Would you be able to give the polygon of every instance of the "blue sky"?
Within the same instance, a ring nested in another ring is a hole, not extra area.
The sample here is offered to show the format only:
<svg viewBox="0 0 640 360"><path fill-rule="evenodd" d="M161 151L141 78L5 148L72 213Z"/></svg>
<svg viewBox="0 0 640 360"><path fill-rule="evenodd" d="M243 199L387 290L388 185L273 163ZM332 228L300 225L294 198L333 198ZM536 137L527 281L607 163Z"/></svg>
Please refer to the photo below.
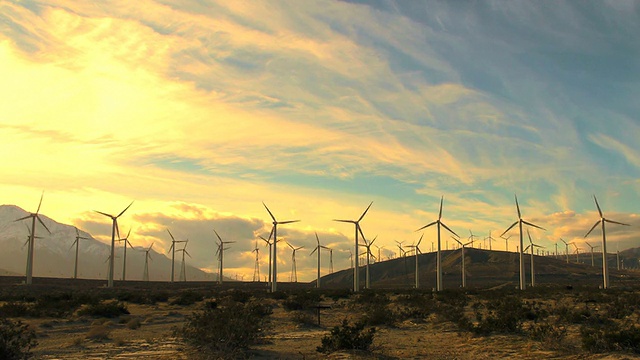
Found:
<svg viewBox="0 0 640 360"><path fill-rule="evenodd" d="M169 243L161 235L165 226L180 224L182 236L192 238L195 265L212 269L212 224L229 224L227 236L238 240L225 261L234 273L253 273L251 248L256 235L269 233L270 225L261 200L284 217L304 220L282 232L292 241L312 248L315 230L338 250L334 267L347 267L352 230L330 219L358 217L371 200L375 202L362 227L390 250L396 240L417 241L414 230L437 217L439 197L445 195L444 221L458 233L500 233L515 220L513 193L518 194L525 217L549 230L533 234L550 248L560 236L582 244L582 237L597 218L592 197L595 193L608 217L635 225L630 228L609 228L612 247L636 247L640 180L640 104L635 100L640 89L639 4L634 1L476 1L232 2L194 1L110 1L98 4L84 1L7 1L0 5L0 74L5 81L0 97L5 114L0 118L0 150L9 155L0 173L5 201L30 210L45 189L44 213L58 220L76 224L106 239L92 210L118 212L134 199L130 217L122 219L138 230L138 244ZM298 256L299 280L313 279L314 259ZM290 254L282 248L283 270Z"/></svg>

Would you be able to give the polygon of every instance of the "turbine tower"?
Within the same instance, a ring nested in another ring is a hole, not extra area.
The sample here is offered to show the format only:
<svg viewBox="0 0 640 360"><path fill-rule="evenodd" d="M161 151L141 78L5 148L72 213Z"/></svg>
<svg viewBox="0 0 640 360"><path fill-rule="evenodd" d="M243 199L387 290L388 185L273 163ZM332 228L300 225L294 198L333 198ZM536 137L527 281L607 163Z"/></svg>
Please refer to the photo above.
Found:
<svg viewBox="0 0 640 360"><path fill-rule="evenodd" d="M126 263L127 245L129 245L129 247L133 249L133 247L129 241L128 239L130 235L131 231L131 228L125 238L121 238L116 241L120 242L124 242L123 264L122 278L122 282L126 280Z"/></svg>
<svg viewBox="0 0 640 360"><path fill-rule="evenodd" d="M377 238L377 235L371 242L367 242L366 238L362 232L361 228L359 226L358 228L362 237L364 244L359 245L366 248L366 266L365 287L366 289L370 289L370 258L373 257L375 258L371 252L371 247Z"/></svg>
<svg viewBox="0 0 640 360"><path fill-rule="evenodd" d="M454 237L450 237L452 238L460 245L461 253L461 263L462 283L462 288L466 288L466 279L465 260L465 247L470 244L472 244L472 242L463 243L458 240L458 239Z"/></svg>
<svg viewBox="0 0 640 360"><path fill-rule="evenodd" d="M218 245L217 254L219 258L219 277L218 275L219 284L222 284L223 280L223 260L224 250L228 250L230 248L225 248L225 245L228 244L235 243L235 241L223 241L222 239L215 229L214 228L214 232L219 241Z"/></svg>
<svg viewBox="0 0 640 360"><path fill-rule="evenodd" d="M332 253L333 255L333 249L331 248L326 247L326 249L328 249L330 253L330 274L332 274L334 272L333 267L333 258Z"/></svg>
<svg viewBox="0 0 640 360"><path fill-rule="evenodd" d="M520 262L519 267L520 273L519 280L520 290L525 290L526 286L525 281L524 262L523 231L523 224L547 231L545 229L539 226L533 224L522 219L521 213L517 199L517 195L514 195L517 209L518 216L518 220L505 230L501 236L502 237L516 225L519 225L519 234L520 244L518 249Z"/></svg>
<svg viewBox="0 0 640 360"><path fill-rule="evenodd" d="M419 231L427 228L435 224L437 227L437 252L436 256L437 270L436 287L436 291L443 291L442 276L442 270L441 247L441 226L442 226L451 233L458 237L459 237L456 233L444 224L441 220L442 216L443 198L442 195L441 199L439 212L438 219L420 228L415 231Z"/></svg>
<svg viewBox="0 0 640 360"><path fill-rule="evenodd" d="M268 274L268 288L271 288L272 278L272 248L273 242L272 244L273 226L269 235L268 239L263 238L265 237L259 236L266 244L267 245L264 245L269 247L269 253Z"/></svg>
<svg viewBox="0 0 640 360"><path fill-rule="evenodd" d="M535 287L535 279L534 258L534 247L540 248L544 248L541 246L533 243L528 229L527 228L527 232L528 238L530 243L524 251L526 252L526 250L530 248L531 252L531 287Z"/></svg>
<svg viewBox="0 0 640 360"><path fill-rule="evenodd" d="M602 232L602 247L603 269L603 288L606 289L609 287L609 278L607 260L606 235L605 227L605 223L607 222L620 225L629 226L630 225L605 218L597 201L597 199L594 194L594 200L600 216L600 219L598 220L584 237L586 238L595 228L599 224L601 224Z"/></svg>
<svg viewBox="0 0 640 360"><path fill-rule="evenodd" d="M510 235L507 237L506 238L501 236L501 238L505 240L505 251L508 252L508 239L512 236Z"/></svg>
<svg viewBox="0 0 640 360"><path fill-rule="evenodd" d="M27 259L26 276L26 285L32 285L33 266L34 248L35 233L36 218L45 229L50 235L51 233L40 217L39 212L43 199L44 191L43 191L38 207L35 213L31 213L24 217L15 220L15 222L31 218L31 226L29 244Z"/></svg>
<svg viewBox="0 0 640 360"><path fill-rule="evenodd" d="M177 251L181 251L182 253L181 269L180 276L180 281L186 282L187 281L186 274L186 269L185 254L189 256L191 259L191 256L186 249L186 248L188 244L188 240L187 240L183 242L185 242L184 248L176 250Z"/></svg>
<svg viewBox="0 0 640 360"><path fill-rule="evenodd" d="M568 247L569 243L566 242L566 241L561 238L560 239L565 245L565 249L566 261L567 265L569 262L569 258Z"/></svg>
<svg viewBox="0 0 640 360"><path fill-rule="evenodd" d="M593 253L594 248L600 247L598 246L600 245L593 246L589 243L585 241L586 245L590 247L592 267L596 266L595 265L594 256L594 251Z"/></svg>
<svg viewBox="0 0 640 360"><path fill-rule="evenodd" d="M148 264L150 258L152 260L150 252L154 244L153 242L145 251L145 260L143 276L143 281L149 281L149 273Z"/></svg>
<svg viewBox="0 0 640 360"><path fill-rule="evenodd" d="M109 261L108 282L107 287L113 287L114 265L114 258L116 234L117 234L119 238L119 231L117 223L117 219L125 213L133 203L133 200L125 209L116 216L111 215L100 211L94 211L112 219L112 233L110 254Z"/></svg>
<svg viewBox="0 0 640 360"><path fill-rule="evenodd" d="M415 252L415 288L418 289L419 287L419 268L418 255L421 254L421 249L420 251L419 246L423 238L424 233L423 235L422 233L417 244L413 245L409 245L408 247L413 248Z"/></svg>
<svg viewBox="0 0 640 360"><path fill-rule="evenodd" d="M334 219L333 221L343 222L350 223L354 224L355 230L355 246L354 244L355 252L355 257L352 256L353 259L355 259L355 266L351 265L354 268L353 285L354 292L358 292L360 287L359 276L359 251L358 247L359 245L358 236L360 228L359 224L366 214L371 206L372 206L373 202L372 201L369 205L358 219L359 220L342 220Z"/></svg>
<svg viewBox="0 0 640 360"><path fill-rule="evenodd" d="M80 237L79 231L76 226L74 228L76 232L76 238L74 242L75 243L72 243L71 247L76 246L75 255L75 259L74 272L73 279L77 279L78 261L79 248L79 244L80 240L89 240L89 238L81 236Z"/></svg>
<svg viewBox="0 0 640 360"><path fill-rule="evenodd" d="M175 258L176 247L175 244L178 243L182 243L187 241L176 241L174 237L168 228L167 227L167 232L168 232L172 240L171 246L169 250L172 254L171 263L171 275L170 282L174 283L174 278Z"/></svg>
<svg viewBox="0 0 640 360"><path fill-rule="evenodd" d="M285 224L299 222L300 220L281 221L277 221L275 217L263 201L263 204L273 221L273 254L272 267L273 265L272 275L271 292L277 291L277 225L283 225Z"/></svg>
<svg viewBox="0 0 640 360"><path fill-rule="evenodd" d="M491 229L489 232L489 236L484 238L484 240L488 240L489 242L489 250L492 251L492 242L496 240L491 236Z"/></svg>
<svg viewBox="0 0 640 360"><path fill-rule="evenodd" d="M255 242L255 248L251 251L256 253L255 263L254 270L253 278L252 282L260 281L260 269L259 254L259 250L257 240Z"/></svg>

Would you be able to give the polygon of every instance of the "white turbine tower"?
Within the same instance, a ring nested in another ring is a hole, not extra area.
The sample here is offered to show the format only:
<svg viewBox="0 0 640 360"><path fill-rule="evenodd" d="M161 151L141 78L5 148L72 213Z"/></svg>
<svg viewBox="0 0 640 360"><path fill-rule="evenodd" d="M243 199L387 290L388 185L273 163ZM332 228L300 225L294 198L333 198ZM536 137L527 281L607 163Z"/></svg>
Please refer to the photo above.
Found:
<svg viewBox="0 0 640 360"><path fill-rule="evenodd" d="M131 233L131 228L125 238L121 238L116 241L120 242L124 242L123 264L122 278L122 282L126 280L126 261L127 249L127 245L129 245L129 247L133 249L133 247L129 241L128 239Z"/></svg>
<svg viewBox="0 0 640 360"><path fill-rule="evenodd" d="M171 261L171 275L170 282L174 283L174 278L175 258L176 247L175 244L178 243L182 243L187 241L176 241L169 229L167 229L167 231L172 239L171 246L169 250L172 254Z"/></svg>
<svg viewBox="0 0 640 360"><path fill-rule="evenodd" d="M272 274L273 280L272 278L271 291L273 292L277 291L277 241L278 243L277 236L277 225L281 225L291 223L299 222L300 220L281 221L277 221L275 217L268 207L267 207L265 203L263 202L264 207L268 212L273 221L272 223L273 225L273 262L272 266L273 266Z"/></svg>
<svg viewBox="0 0 640 360"><path fill-rule="evenodd" d="M568 243L564 240L561 238L559 239L565 244L565 248L566 262L568 265L569 261L569 257L568 248L569 243Z"/></svg>
<svg viewBox="0 0 640 360"><path fill-rule="evenodd" d="M191 259L191 256L186 249L186 248L188 244L188 240L186 240L185 243L184 247L181 249L175 250L177 251L181 251L182 253L181 269L180 276L180 281L186 282L187 281L186 274L186 269L185 254L189 256Z"/></svg>
<svg viewBox="0 0 640 360"><path fill-rule="evenodd" d="M419 263L418 259L419 259L418 255L421 254L421 249L420 251L419 246L423 238L424 233L423 235L422 233L419 239L419 241L414 245L410 245L406 247L408 247L413 248L415 252L415 288L418 289L420 284L419 279Z"/></svg>
<svg viewBox="0 0 640 360"><path fill-rule="evenodd" d="M123 211L116 216L111 215L100 211L94 211L112 219L112 233L110 254L109 261L108 282L107 287L113 287L114 265L115 253L115 247L116 233L119 238L119 231L117 223L117 219L125 213L133 203L133 200Z"/></svg>
<svg viewBox="0 0 640 360"><path fill-rule="evenodd" d="M437 251L436 260L437 270L436 287L436 291L443 291L442 276L442 270L441 247L441 225L447 230L458 237L459 237L456 233L444 224L441 220L442 216L443 196L441 198L439 213L437 220L426 225L415 231L419 231L427 228L435 224L437 227Z"/></svg>
<svg viewBox="0 0 640 360"><path fill-rule="evenodd" d="M215 229L214 228L214 232L219 241L219 243L217 243L218 247L217 251L216 252L218 256L219 260L219 271L218 280L219 284L222 284L224 275L223 274L223 270L224 250L228 250L230 248L225 248L225 245L228 244L235 243L235 241L223 241L222 239Z"/></svg>
<svg viewBox="0 0 640 360"><path fill-rule="evenodd" d="M366 289L370 289L370 258L373 257L375 258L371 252L371 247L377 238L377 236L370 242L368 242L361 229L361 228L358 227L359 230L363 240L364 244L358 244L361 246L366 248L366 264L365 283L365 287Z"/></svg>
<svg viewBox="0 0 640 360"><path fill-rule="evenodd" d="M508 228L502 233L501 237L504 235L516 225L519 224L519 234L520 244L518 249L520 262L519 267L520 273L519 280L520 290L525 290L526 286L525 281L524 262L523 231L523 224L541 229L546 231L545 229L539 226L533 224L522 219L522 218L517 198L514 194L517 210L518 216L518 220L515 222Z"/></svg>
<svg viewBox="0 0 640 360"><path fill-rule="evenodd" d="M342 220L334 219L333 221L343 222L350 223L354 224L355 230L355 246L354 244L355 252L355 257L351 257L355 259L355 266L351 265L354 269L353 284L353 291L358 292L360 287L359 276L359 245L358 236L360 227L359 223L364 217L373 203L372 201L369 206L365 210L359 218L358 220Z"/></svg>
<svg viewBox="0 0 640 360"><path fill-rule="evenodd" d="M31 223L30 238L28 244L27 264L26 271L26 284L31 286L32 282L33 268L34 246L35 234L36 218L40 222L43 227L51 234L51 233L47 227L41 219L39 215L39 211L42 203L44 192L43 192L37 209L35 213L31 213L24 217L15 220L15 222L31 218Z"/></svg>
<svg viewBox="0 0 640 360"><path fill-rule="evenodd" d="M145 260L143 276L143 281L149 281L149 272L148 263L150 259L152 260L150 252L154 244L153 242L152 244L145 250Z"/></svg>
<svg viewBox="0 0 640 360"><path fill-rule="evenodd" d="M512 236L510 235L507 237L506 238L501 236L501 238L505 240L505 251L508 252L508 239Z"/></svg>
<svg viewBox="0 0 640 360"><path fill-rule="evenodd" d="M531 266L531 287L535 287L535 278L534 257L534 247L540 248L544 248L541 246L533 243L528 229L527 228L527 232L528 238L530 243L524 251L526 252L526 250L530 248L531 252L530 257L531 255L531 262L530 260Z"/></svg>
<svg viewBox="0 0 640 360"><path fill-rule="evenodd" d="M269 247L269 253L268 274L268 287L271 288L272 278L272 247L273 243L272 240L273 230L273 226L269 235L268 239L263 238L265 237L259 236L266 244L267 245L264 245Z"/></svg>
<svg viewBox="0 0 640 360"><path fill-rule="evenodd" d="M620 225L629 226L630 225L605 218L597 201L597 199L594 194L594 200L598 210L600 218L587 233L584 237L586 238L596 227L599 224L601 224L602 232L602 247L603 269L603 288L606 289L609 287L609 278L607 260L606 236L605 225L607 222Z"/></svg>
<svg viewBox="0 0 640 360"><path fill-rule="evenodd" d="M489 250L492 251L492 242L495 241L495 237L494 239L491 235L491 231L489 231L489 236L484 238L485 242L487 239L489 242Z"/></svg>
<svg viewBox="0 0 640 360"><path fill-rule="evenodd" d="M75 259L74 272L73 279L77 279L78 262L79 248L79 244L80 240L89 240L89 238L81 236L80 237L79 231L75 226L74 228L76 232L76 237L74 243L73 242L70 248L71 248L75 245L76 246L75 255Z"/></svg>
<svg viewBox="0 0 640 360"><path fill-rule="evenodd" d="M296 260L295 256L297 251L305 247L301 246L302 247L295 247L290 244L291 243L286 242L286 243L292 250L292 268L290 278L290 282L296 282L297 284L297 271Z"/></svg>

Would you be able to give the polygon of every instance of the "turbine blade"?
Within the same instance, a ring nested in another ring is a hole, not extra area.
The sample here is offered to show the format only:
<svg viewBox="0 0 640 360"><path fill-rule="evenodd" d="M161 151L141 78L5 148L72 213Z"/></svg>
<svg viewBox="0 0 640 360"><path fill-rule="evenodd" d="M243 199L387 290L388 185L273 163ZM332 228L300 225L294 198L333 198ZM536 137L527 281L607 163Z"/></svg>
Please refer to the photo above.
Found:
<svg viewBox="0 0 640 360"><path fill-rule="evenodd" d="M333 221L340 222L350 223L354 223L355 225L356 221L350 220L345 220L333 219Z"/></svg>
<svg viewBox="0 0 640 360"><path fill-rule="evenodd" d="M101 214L108 217L113 218L113 216L109 214L99 211L94 210L94 212Z"/></svg>
<svg viewBox="0 0 640 360"><path fill-rule="evenodd" d="M529 229L527 229L527 235L531 245L532 243L533 245L532 240L530 234Z"/></svg>
<svg viewBox="0 0 640 360"><path fill-rule="evenodd" d="M417 241L416 247L419 246L423 238L424 233L423 235L422 233L421 235L418 242Z"/></svg>
<svg viewBox="0 0 640 360"><path fill-rule="evenodd" d="M312 255L316 252L317 249L318 251L318 247L317 247L309 254Z"/></svg>
<svg viewBox="0 0 640 360"><path fill-rule="evenodd" d="M70 247L69 250L71 250L75 244L76 244L78 240L77 240L73 242Z"/></svg>
<svg viewBox="0 0 640 360"><path fill-rule="evenodd" d="M414 231L416 232L422 230L431 226L437 223L439 221L436 221L432 222Z"/></svg>
<svg viewBox="0 0 640 360"><path fill-rule="evenodd" d="M521 213L518 202L517 197L517 196L518 195L514 194L517 210L519 220L521 217Z"/></svg>
<svg viewBox="0 0 640 360"><path fill-rule="evenodd" d="M561 238L559 239L566 245L568 245L568 243Z"/></svg>
<svg viewBox="0 0 640 360"><path fill-rule="evenodd" d="M440 220L442 216L443 200L443 196L442 194L441 199L439 213L438 220Z"/></svg>
<svg viewBox="0 0 640 360"><path fill-rule="evenodd" d="M262 202L265 208L268 212L274 222L278 222L277 221L272 213L264 202Z"/></svg>
<svg viewBox="0 0 640 360"><path fill-rule="evenodd" d="M539 229L544 230L546 231L547 230L537 225L531 223L524 220L522 220L523 223L528 225Z"/></svg>
<svg viewBox="0 0 640 360"><path fill-rule="evenodd" d="M519 221L517 221L515 222L502 233L501 237L507 233L509 231L517 224L518 224Z"/></svg>
<svg viewBox="0 0 640 360"><path fill-rule="evenodd" d="M215 229L214 228L214 232L216 236L217 236L221 243L223 242L221 238Z"/></svg>
<svg viewBox="0 0 640 360"><path fill-rule="evenodd" d="M602 220L598 220L586 234L584 237L585 238L599 225Z"/></svg>
<svg viewBox="0 0 640 360"><path fill-rule="evenodd" d="M293 220L289 221L286 221L278 222L278 224L287 224L292 223L299 222L302 220Z"/></svg>
<svg viewBox="0 0 640 360"><path fill-rule="evenodd" d="M595 203L597 207L600 217L603 218L603 214L599 205L597 201L597 199L595 195L593 195Z"/></svg>
<svg viewBox="0 0 640 360"><path fill-rule="evenodd" d="M455 235L459 237L457 234L446 225L444 223L440 222L441 225L450 232Z"/></svg>
<svg viewBox="0 0 640 360"><path fill-rule="evenodd" d="M172 234L168 228L167 227L167 232L168 232L172 240L172 242L175 242L174 236Z"/></svg>
<svg viewBox="0 0 640 360"><path fill-rule="evenodd" d="M132 205L134 201L132 201L122 212L118 214L119 215L115 217L117 218L124 214Z"/></svg>
<svg viewBox="0 0 640 360"><path fill-rule="evenodd" d="M36 217L41 224L47 231L50 235L51 233L51 232L41 219L36 213Z"/></svg>
<svg viewBox="0 0 640 360"><path fill-rule="evenodd" d="M74 226L74 228L78 239L80 237L79 233L78 228Z"/></svg>
<svg viewBox="0 0 640 360"><path fill-rule="evenodd" d="M610 223L612 223L626 226L630 226L630 224L623 223L612 220L606 219L603 220Z"/></svg>
<svg viewBox="0 0 640 360"><path fill-rule="evenodd" d="M41 196L38 207L37 206L36 214L38 214L41 207L41 205L43 200L44 190L41 195Z"/></svg>
<svg viewBox="0 0 640 360"><path fill-rule="evenodd" d="M373 203L373 201L372 201L357 221L358 222L360 222L364 217L372 205Z"/></svg>
<svg viewBox="0 0 640 360"><path fill-rule="evenodd" d="M15 222L27 219L32 217L32 215L28 215L28 216L23 217L16 220L13 221Z"/></svg>
<svg viewBox="0 0 640 360"><path fill-rule="evenodd" d="M318 246L320 245L319 239L316 231L315 233L314 231L317 242Z"/></svg>

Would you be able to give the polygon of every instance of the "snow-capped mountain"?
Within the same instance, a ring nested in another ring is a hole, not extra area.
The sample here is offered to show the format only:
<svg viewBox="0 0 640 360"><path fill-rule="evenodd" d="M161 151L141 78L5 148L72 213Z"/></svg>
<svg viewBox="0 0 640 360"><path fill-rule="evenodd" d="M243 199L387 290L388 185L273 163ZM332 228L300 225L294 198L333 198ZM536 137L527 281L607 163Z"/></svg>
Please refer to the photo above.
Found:
<svg viewBox="0 0 640 360"><path fill-rule="evenodd" d="M37 220L36 225L34 249L34 257L33 274L37 277L52 277L69 278L73 276L73 272L75 260L75 244L76 234L74 226L59 223L42 214L38 215L51 232L50 235ZM12 205L0 205L0 245L2 249L0 253L0 273L4 272L25 274L27 254L28 250L26 244L31 228L31 219L15 221L31 214L16 206ZM107 260L110 252L110 246L94 239L90 234L79 229L80 235L89 239L80 241L78 267L78 278L106 279L108 270ZM149 270L150 280L169 280L171 269L171 260L164 255L151 250L150 254L152 258L149 263ZM145 256L144 248L129 249L127 251L127 263L126 270L127 280L142 280ZM187 280L215 280L215 275L208 274L187 264ZM119 280L122 276L123 264L122 245L117 245L115 262L114 279ZM179 280L180 262L176 258L175 269L175 281Z"/></svg>

